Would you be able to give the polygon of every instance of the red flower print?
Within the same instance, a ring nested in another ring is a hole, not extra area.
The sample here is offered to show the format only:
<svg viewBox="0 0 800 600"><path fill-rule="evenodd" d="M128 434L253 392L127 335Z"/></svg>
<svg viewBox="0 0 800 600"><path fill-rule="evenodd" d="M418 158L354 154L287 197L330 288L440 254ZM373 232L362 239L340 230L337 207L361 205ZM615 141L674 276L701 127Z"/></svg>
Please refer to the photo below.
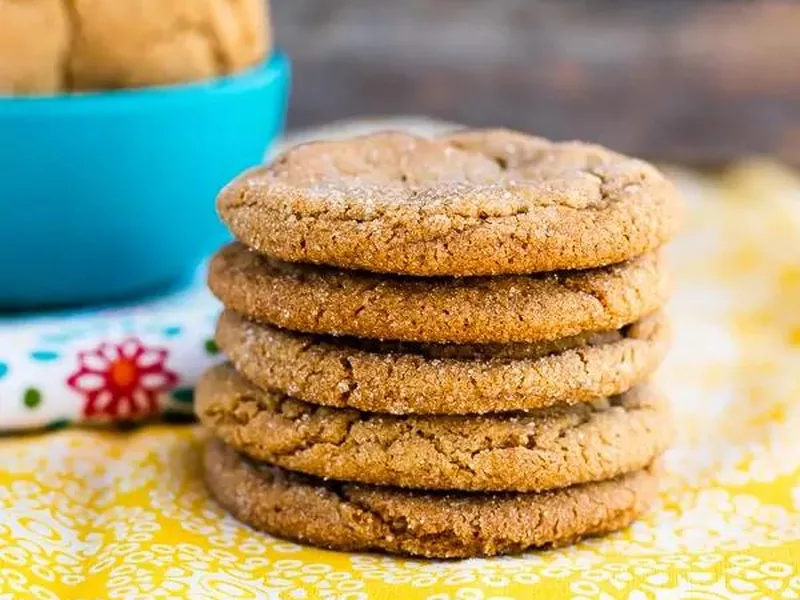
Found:
<svg viewBox="0 0 800 600"><path fill-rule="evenodd" d="M177 383L179 377L164 366L168 355L167 349L145 347L138 339L128 339L120 344L102 343L94 350L77 353L79 368L67 380L67 385L85 397L83 415L87 418L100 418L105 417L126 419L151 415L158 410L157 398L159 394L167 391Z"/></svg>

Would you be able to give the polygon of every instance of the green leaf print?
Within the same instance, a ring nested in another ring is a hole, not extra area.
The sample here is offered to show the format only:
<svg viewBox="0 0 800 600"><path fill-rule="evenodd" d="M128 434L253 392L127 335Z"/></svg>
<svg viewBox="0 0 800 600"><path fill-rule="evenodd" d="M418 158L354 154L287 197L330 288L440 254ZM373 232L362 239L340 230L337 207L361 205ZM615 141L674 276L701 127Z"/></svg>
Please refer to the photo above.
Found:
<svg viewBox="0 0 800 600"><path fill-rule="evenodd" d="M37 408L41 404L42 398L41 392L37 389L32 387L25 390L23 397L23 403L27 408L32 410Z"/></svg>
<svg viewBox="0 0 800 600"><path fill-rule="evenodd" d="M172 396L174 400L180 403L185 404L192 404L194 397L194 392L192 388L179 388L172 391Z"/></svg>

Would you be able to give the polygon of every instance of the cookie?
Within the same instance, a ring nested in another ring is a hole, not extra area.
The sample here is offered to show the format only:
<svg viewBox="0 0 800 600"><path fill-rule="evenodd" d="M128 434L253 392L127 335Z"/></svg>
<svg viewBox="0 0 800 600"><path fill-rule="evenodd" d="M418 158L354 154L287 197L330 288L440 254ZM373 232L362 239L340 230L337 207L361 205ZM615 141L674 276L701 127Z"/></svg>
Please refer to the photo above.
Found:
<svg viewBox="0 0 800 600"><path fill-rule="evenodd" d="M232 2L225 0L138 0L134 3L115 0L72 0L75 27L79 34L74 36L69 56L69 81L74 89L129 88L201 80L238 72L259 62L268 54L271 43L266 3L261 0L239 0Z"/></svg>
<svg viewBox="0 0 800 600"><path fill-rule="evenodd" d="M206 485L221 505L242 521L258 529L274 535L327 548L351 551L379 551L428 557L449 558L519 553L530 548L570 544L586 536L598 535L624 528L649 508L657 494L657 477L649 468L611 480L540 493L458 493L422 492L319 480L243 459L234 450L213 439L206 448L204 463Z"/></svg>
<svg viewBox="0 0 800 600"><path fill-rule="evenodd" d="M77 90L111 89L170 84L207 79L238 72L256 64L269 54L271 43L267 3L261 0L139 0L132 2L109 0L0 0L0 94L38 94Z"/></svg>
<svg viewBox="0 0 800 600"><path fill-rule="evenodd" d="M68 10L64 0L28 0L21 2L14 0L0 0L0 95L51 94L62 89L64 74L63 64L67 58L71 35Z"/></svg>
<svg viewBox="0 0 800 600"><path fill-rule="evenodd" d="M236 242L219 251L210 263L209 287L225 306L251 319L298 331L382 339L452 343L477 343L552 340L586 332L618 329L655 311L666 301L669 290L668 275L658 255L648 255L632 261L595 270L534 275L458 278L422 278L382 275L283 262L252 251Z"/></svg>
<svg viewBox="0 0 800 600"><path fill-rule="evenodd" d="M415 275L481 275L514 274L598 267L625 261L658 248L675 234L680 218L680 205L675 188L653 166L597 146L578 142L559 143L507 130L472 130L431 139L401 132L382 132L341 141L313 142L291 148L270 165L246 172L224 189L218 199L219 215L238 239L255 250L292 262L314 263L379 272Z"/></svg>
<svg viewBox="0 0 800 600"><path fill-rule="evenodd" d="M203 424L218 438L255 459L291 470L331 479L414 488L503 491L539 491L606 479L646 467L667 448L673 435L668 404L653 389L639 388L620 396L579 405L553 407L525 414L512 413L477 416L395 416L320 406L296 400L278 392L263 391L245 380L228 364L209 369L197 386L195 411Z"/></svg>
<svg viewBox="0 0 800 600"><path fill-rule="evenodd" d="M618 394L645 380L659 366L668 345L668 325L660 312L619 330L581 334L548 342L466 345L449 345L406 342L381 342L367 339L301 334L246 320L232 311L224 311L218 321L216 343L242 374L263 388L280 390L294 397L318 404L394 414L477 414L491 412L530 410L560 403L577 403Z"/></svg>

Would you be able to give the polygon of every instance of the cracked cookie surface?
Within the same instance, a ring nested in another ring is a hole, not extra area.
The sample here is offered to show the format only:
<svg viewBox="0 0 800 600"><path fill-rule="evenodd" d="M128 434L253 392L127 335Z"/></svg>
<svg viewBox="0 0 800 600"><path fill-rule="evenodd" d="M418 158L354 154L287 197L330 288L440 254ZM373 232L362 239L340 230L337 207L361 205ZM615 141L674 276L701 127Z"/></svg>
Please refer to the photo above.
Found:
<svg viewBox="0 0 800 600"><path fill-rule="evenodd" d="M262 0L139 0L135 2L111 0L0 0L0 93L23 94L39 94L75 90L111 89L160 85L201 80L237 72L257 63L269 53L271 42L266 3Z"/></svg>
<svg viewBox="0 0 800 600"><path fill-rule="evenodd" d="M230 365L221 365L208 371L197 385L195 410L202 423L218 438L252 458L295 471L330 479L413 488L500 491L539 491L606 479L647 467L665 450L674 435L668 403L651 388L638 388L619 396L573 406L560 406L527 413L456 416L395 416L319 406L290 398L278 392L264 391L243 379Z"/></svg>
<svg viewBox="0 0 800 600"><path fill-rule="evenodd" d="M415 275L487 275L589 268L618 263L655 250L674 235L680 221L680 204L675 189L654 166L595 145L578 142L555 142L507 130L470 130L430 139L400 132L383 132L339 141L315 142L291 148L270 165L246 172L226 187L218 198L218 212L237 238L252 248L287 261L313 263L378 272Z"/></svg>
<svg viewBox="0 0 800 600"><path fill-rule="evenodd" d="M216 440L210 440L204 456L204 473L207 486L218 502L245 523L273 535L328 548L351 551L379 551L429 557L450 558L518 553L534 547L565 545L584 537L603 534L626 527L649 508L657 494L657 478L648 468L610 480L540 493L452 493L423 492L327 481L307 477L244 459L231 448Z"/></svg>
<svg viewBox="0 0 800 600"><path fill-rule="evenodd" d="M228 309L221 314L217 327L216 342L227 357L246 378L263 388L280 390L296 398L323 405L394 414L474 414L535 409L560 403L578 403L622 393L646 379L657 367L665 353L669 336L665 317L658 313L618 330L582 334L549 342L472 345L451 345L393 342L302 334L247 320Z"/></svg>
<svg viewBox="0 0 800 600"><path fill-rule="evenodd" d="M377 339L453 343L478 343L553 340L587 332L618 329L656 311L668 298L670 287L667 271L658 255L652 254L621 264L591 270L531 275L455 278L424 278L382 275L283 262L257 253L237 242L220 250L210 263L209 287L226 307L251 319L302 332L352 336Z"/></svg>

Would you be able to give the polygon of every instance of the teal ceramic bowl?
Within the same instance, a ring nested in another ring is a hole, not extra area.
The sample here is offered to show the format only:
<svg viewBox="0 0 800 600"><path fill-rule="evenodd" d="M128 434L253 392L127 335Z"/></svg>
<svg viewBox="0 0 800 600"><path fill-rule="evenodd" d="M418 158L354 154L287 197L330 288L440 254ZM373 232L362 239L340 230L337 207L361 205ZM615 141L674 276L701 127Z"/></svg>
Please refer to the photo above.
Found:
<svg viewBox="0 0 800 600"><path fill-rule="evenodd" d="M219 189L241 171L261 161L269 145L281 131L286 111L290 77L289 61L279 53L259 67L234 76L192 84L134 90L51 97L0 98L0 309L20 309L97 303L134 297L168 287L190 272L228 236L216 216L214 201Z"/></svg>

